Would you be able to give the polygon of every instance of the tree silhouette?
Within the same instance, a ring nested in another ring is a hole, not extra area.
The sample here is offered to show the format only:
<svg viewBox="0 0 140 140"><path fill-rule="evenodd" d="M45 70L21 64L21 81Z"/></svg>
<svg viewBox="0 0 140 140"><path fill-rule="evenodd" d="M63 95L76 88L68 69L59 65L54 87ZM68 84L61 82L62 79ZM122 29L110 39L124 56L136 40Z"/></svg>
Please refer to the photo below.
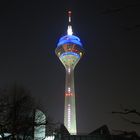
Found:
<svg viewBox="0 0 140 140"><path fill-rule="evenodd" d="M44 121L40 118L42 117L36 118L36 121L40 123L36 123L35 121L35 113L37 108L38 110L38 106L28 90L20 86L15 85L9 88L3 89L0 90L0 134L3 140L4 139L10 138L14 140L16 139L21 140L33 139L34 137L34 127L37 126L47 125L46 118ZM41 124L39 118L42 122ZM5 137L5 134L9 134L7 135Z"/></svg>

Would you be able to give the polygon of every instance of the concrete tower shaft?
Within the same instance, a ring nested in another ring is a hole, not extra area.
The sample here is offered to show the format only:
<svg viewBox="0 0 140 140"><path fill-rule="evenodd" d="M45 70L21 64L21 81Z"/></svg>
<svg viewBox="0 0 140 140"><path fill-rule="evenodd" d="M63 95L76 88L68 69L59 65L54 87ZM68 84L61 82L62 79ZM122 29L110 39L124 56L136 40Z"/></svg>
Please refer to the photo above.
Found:
<svg viewBox="0 0 140 140"><path fill-rule="evenodd" d="M76 110L75 95L74 80L74 69L72 68L68 69L66 71L65 89L65 99L64 114L64 124L70 133L75 135L76 134L77 134L76 116Z"/></svg>

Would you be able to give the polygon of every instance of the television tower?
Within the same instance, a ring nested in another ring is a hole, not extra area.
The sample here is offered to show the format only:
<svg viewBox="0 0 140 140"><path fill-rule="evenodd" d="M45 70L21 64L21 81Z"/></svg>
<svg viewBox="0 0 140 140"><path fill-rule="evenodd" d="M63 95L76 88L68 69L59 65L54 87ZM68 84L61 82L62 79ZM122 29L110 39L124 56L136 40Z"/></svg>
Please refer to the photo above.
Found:
<svg viewBox="0 0 140 140"><path fill-rule="evenodd" d="M77 36L73 35L72 27L71 22L71 11L68 11L68 20L69 22L67 31L67 35L64 36L60 38L56 48L55 51L56 55L57 55L64 66L66 71L65 91L65 97L64 114L64 124L66 128L67 128L70 133L70 134L75 135L77 134L76 118L76 114L75 97L74 79L74 69L76 65L81 58L84 52L82 44Z"/></svg>

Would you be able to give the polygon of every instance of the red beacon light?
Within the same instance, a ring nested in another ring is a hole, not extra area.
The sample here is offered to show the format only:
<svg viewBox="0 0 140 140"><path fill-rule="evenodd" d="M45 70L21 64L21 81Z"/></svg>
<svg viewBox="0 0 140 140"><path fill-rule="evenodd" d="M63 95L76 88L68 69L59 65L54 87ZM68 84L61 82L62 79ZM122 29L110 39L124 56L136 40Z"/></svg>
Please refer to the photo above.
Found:
<svg viewBox="0 0 140 140"><path fill-rule="evenodd" d="M72 12L70 11L68 11L69 22L71 22L71 16Z"/></svg>
<svg viewBox="0 0 140 140"><path fill-rule="evenodd" d="M72 12L70 11L68 11L68 12L68 13L70 17Z"/></svg>

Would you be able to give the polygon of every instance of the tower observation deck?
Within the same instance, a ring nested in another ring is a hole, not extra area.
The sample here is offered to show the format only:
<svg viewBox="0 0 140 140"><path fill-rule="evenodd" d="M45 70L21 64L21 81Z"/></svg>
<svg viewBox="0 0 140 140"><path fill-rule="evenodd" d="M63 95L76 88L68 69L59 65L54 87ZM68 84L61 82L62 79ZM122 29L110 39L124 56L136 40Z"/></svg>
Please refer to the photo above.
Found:
<svg viewBox="0 0 140 140"><path fill-rule="evenodd" d="M73 35L73 33L71 23L71 11L68 12L69 16L69 23L67 31L67 35L64 36L59 39L57 46L55 50L56 55L57 55L64 66L66 71L65 89L65 97L64 114L64 124L66 128L67 128L70 133L74 135L77 134L76 118L76 114L75 97L74 79L74 69L76 65L81 58L84 52L83 46L80 40L77 36Z"/></svg>

